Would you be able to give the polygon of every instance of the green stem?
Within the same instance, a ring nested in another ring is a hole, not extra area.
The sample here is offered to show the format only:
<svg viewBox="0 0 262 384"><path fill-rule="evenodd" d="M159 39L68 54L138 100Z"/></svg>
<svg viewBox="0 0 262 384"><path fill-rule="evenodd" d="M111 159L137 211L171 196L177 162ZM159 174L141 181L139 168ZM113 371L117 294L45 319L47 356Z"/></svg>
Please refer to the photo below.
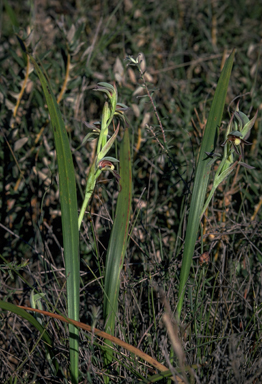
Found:
<svg viewBox="0 0 262 384"><path fill-rule="evenodd" d="M85 196L84 200L78 219L78 230L80 230L82 221L86 210L86 208L93 193L95 186L97 178L100 176L101 172L101 170L96 170L96 161L94 161L91 167L88 178L86 188Z"/></svg>

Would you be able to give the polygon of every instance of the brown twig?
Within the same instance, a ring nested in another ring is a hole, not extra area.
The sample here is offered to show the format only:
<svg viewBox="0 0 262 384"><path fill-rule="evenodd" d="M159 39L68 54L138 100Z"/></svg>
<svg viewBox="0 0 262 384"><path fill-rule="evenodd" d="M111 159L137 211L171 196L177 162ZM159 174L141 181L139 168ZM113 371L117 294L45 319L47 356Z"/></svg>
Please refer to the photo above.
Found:
<svg viewBox="0 0 262 384"><path fill-rule="evenodd" d="M45 311L33 308L22 306L17 306L20 308L26 310L31 311L60 320L60 321L75 325L78 328L80 328L89 332L93 332L97 336L101 337L112 342L117 345L124 348L130 352L134 354L150 364L163 373L169 369L150 356L143 352L137 348L107 333L99 330L89 325L68 318L64 316ZM180 383L184 383L178 376L177 379Z"/></svg>

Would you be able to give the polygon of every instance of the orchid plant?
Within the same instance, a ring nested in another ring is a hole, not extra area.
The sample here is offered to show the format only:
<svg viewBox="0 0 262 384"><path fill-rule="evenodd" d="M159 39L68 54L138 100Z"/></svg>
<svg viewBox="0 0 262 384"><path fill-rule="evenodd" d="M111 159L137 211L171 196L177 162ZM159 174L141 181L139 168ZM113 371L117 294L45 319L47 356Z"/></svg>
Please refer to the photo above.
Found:
<svg viewBox="0 0 262 384"><path fill-rule="evenodd" d="M105 102L100 125L100 130L98 127L94 127L92 134L92 139L98 135L98 139L96 155L91 166L87 181L84 201L78 219L78 229L80 230L81 225L86 209L94 190L98 178L103 171L110 171L119 183L120 178L119 174L114 169L115 167L113 163L119 162L115 158L106 156L116 139L119 129L121 121L125 122L124 112L128 109L125 105L117 102L117 88L108 83L100 82L95 90L105 93L107 95L108 101ZM113 135L109 139L109 127L115 115L119 119L118 124Z"/></svg>
<svg viewBox="0 0 262 384"><path fill-rule="evenodd" d="M221 145L224 149L224 153L222 158L219 154L206 152L207 156L212 157L211 164L215 162L219 158L221 158L220 163L215 175L212 188L201 213L200 217L201 219L210 202L213 196L215 191L219 185L225 180L238 164L243 166L248 169L253 169L255 168L243 162L244 156L244 145L253 145L246 140L250 133L250 131L256 121L258 110L255 114L253 118L249 120L248 116L239 110L239 104L238 104L235 111L232 115L226 131L225 140ZM235 156L239 156L237 160L233 160Z"/></svg>

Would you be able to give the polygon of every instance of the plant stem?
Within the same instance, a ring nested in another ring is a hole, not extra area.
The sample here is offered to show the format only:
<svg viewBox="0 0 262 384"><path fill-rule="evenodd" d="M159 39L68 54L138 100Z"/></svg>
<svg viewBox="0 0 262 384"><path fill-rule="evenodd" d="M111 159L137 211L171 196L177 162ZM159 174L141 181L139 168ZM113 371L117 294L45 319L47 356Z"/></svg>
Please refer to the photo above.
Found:
<svg viewBox="0 0 262 384"><path fill-rule="evenodd" d="M90 169L86 187L85 197L82 206L78 219L78 230L80 230L82 221L85 213L86 208L93 193L95 186L97 178L100 176L101 172L101 170L97 169L99 170L95 171L96 165L96 161L94 161Z"/></svg>

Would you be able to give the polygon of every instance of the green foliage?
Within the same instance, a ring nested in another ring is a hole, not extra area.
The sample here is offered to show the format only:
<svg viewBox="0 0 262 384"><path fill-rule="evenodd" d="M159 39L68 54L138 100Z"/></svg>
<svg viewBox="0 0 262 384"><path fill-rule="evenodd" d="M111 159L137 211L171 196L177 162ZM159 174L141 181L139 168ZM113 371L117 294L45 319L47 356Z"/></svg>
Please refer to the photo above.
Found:
<svg viewBox="0 0 262 384"><path fill-rule="evenodd" d="M63 238L65 262L65 268L67 279L67 294L68 316L77 321L79 320L79 274L80 270L79 265L79 237L77 227L77 207L76 190L72 157L68 139L63 120L51 87L34 58L31 55L30 60L33 64L41 83L44 92L50 115L50 119L53 129L58 163L59 183L60 201L61 205L62 225ZM78 383L79 348L78 337L78 329L70 324L69 329L70 363L71 378L73 383Z"/></svg>
<svg viewBox="0 0 262 384"><path fill-rule="evenodd" d="M210 201L215 191L222 182L227 178L237 165L241 165L248 169L255 169L252 167L240 160L244 159L244 151L243 146L252 144L243 139L250 134L250 131L254 124L257 117L257 111L252 120L249 120L247 116L243 113L238 110L236 110L231 119L226 132L226 141L222 144L224 147L224 152L223 157L220 162L219 166L214 177L213 185L210 193L202 211L200 218L202 217L207 208ZM232 130L232 125L234 115L238 118L240 125L238 130L238 125L235 125L235 131ZM234 155L238 157L238 161L234 161ZM238 146L240 146L241 150L238 150ZM211 157L214 156L211 152ZM215 158L216 161L216 155L214 155ZM230 145L232 146L230 149ZM206 154L210 155L210 153Z"/></svg>
<svg viewBox="0 0 262 384"><path fill-rule="evenodd" d="M201 1L190 4L181 1L143 2L132 1L90 2L65 2L61 5L50 4L35 8L33 2L7 2L3 6L1 29L0 134L0 250L1 254L0 277L2 302L30 305L40 305L67 315L67 299L71 297L82 321L103 330L110 325L112 333L154 357L171 370L161 374L114 345L106 366L103 352L107 347L93 334L80 334L79 382L102 383L106 375L111 382L171 382L170 375L182 372L162 321L164 304L154 286L164 290L174 317L179 303L180 320L179 337L186 356L185 369L189 382L211 383L216 382L261 381L261 328L260 323L262 239L261 232L262 141L260 112L261 98L261 4L252 0L226 3ZM42 326L48 333L52 350L47 350L36 327L19 313L15 315L5 309L0 318L0 335L2 355L0 382L70 382L69 338L66 327L41 316ZM208 212L202 217L201 236L191 241L193 246L187 277L181 280L182 256L185 252L190 209L200 146L211 168L207 194L203 193L203 204L207 197ZM65 259L71 223L70 218L64 222L60 201L61 183L59 173L70 183L77 184L74 209L81 216L73 231L80 237L79 248L80 262L70 258L73 270L80 273L80 294L67 293L65 287L71 277ZM45 96L37 74L33 69L15 36L16 32L37 62L48 79L61 113L68 145L63 160L72 159L71 175L58 168L59 156ZM130 164L132 171L132 194L129 227L126 249L115 228L119 215L120 187L125 174L119 179L123 138L123 114L126 118L130 141ZM217 140L212 149L202 146L206 123L225 58L235 47L236 53L225 105L221 126L217 123ZM244 148L244 161L238 141L232 139L232 134L253 144ZM114 245L121 241L121 263L115 261ZM238 134L251 120L254 124L248 137ZM184 300L179 302L179 285L187 282ZM114 299L107 302L105 291L115 291ZM117 278L111 281L111 269L115 268ZM255 168L248 170L241 162ZM132 58L139 61L128 66ZM57 362L62 369L55 370ZM112 302L115 308L109 313Z"/></svg>
<svg viewBox="0 0 262 384"><path fill-rule="evenodd" d="M220 127L227 92L234 56L234 51L228 59L222 72L218 83L207 122L199 154L190 207L184 249L181 272L179 286L179 299L177 311L179 319L180 318L185 291L185 287L189 274L190 269L199 227L200 215L203 205L209 179L210 167L210 162L206 155L206 151L213 151L216 145L218 125Z"/></svg>
<svg viewBox="0 0 262 384"><path fill-rule="evenodd" d="M126 129L124 135L120 148L120 182L121 190L118 198L114 223L111 233L109 245L107 250L105 270L104 299L104 316L106 323L106 332L110 334L114 334L115 325L115 321L117 317L118 310L119 290L121 281L120 276L123 266L128 241L129 227L129 222L131 211L132 189L132 172L130 150L130 142L128 129ZM107 364L112 362L112 353L109 348L106 353L106 360ZM109 343L110 347L113 343Z"/></svg>

